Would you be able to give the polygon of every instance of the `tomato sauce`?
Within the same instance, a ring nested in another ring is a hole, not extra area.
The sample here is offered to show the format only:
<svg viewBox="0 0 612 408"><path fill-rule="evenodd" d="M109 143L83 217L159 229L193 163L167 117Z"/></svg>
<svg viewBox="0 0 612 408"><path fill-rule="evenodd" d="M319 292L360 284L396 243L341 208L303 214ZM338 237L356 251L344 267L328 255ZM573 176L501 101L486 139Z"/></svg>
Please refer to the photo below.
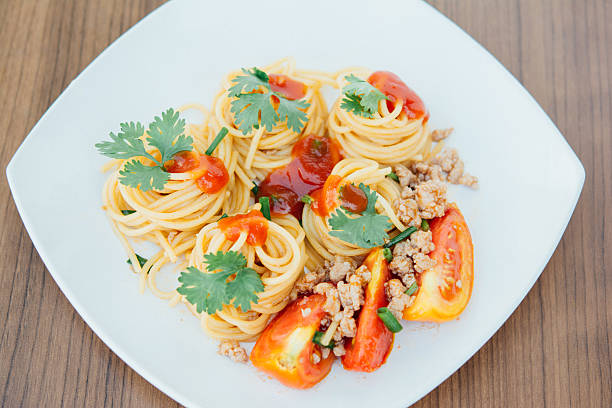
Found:
<svg viewBox="0 0 612 408"><path fill-rule="evenodd" d="M165 170L171 173L183 173L187 172L191 173L191 177L196 180L196 184L204 193L213 194L218 192L229 182L229 175L222 161L218 158L206 155L199 155L192 151L184 151L176 154L172 159L165 163Z"/></svg>
<svg viewBox="0 0 612 408"><path fill-rule="evenodd" d="M361 214L362 212L366 210L368 202L367 197L363 191L359 188L353 184L345 184L340 191L340 195L341 205L348 210L353 213Z"/></svg>
<svg viewBox="0 0 612 408"><path fill-rule="evenodd" d="M300 220L303 207L301 197L321 188L324 184L336 163L341 159L340 149L335 141L327 137L310 135L298 141L294 146L292 152L292 161L285 167L275 170L266 177L259 186L257 198L265 196L270 197L270 203L271 213L276 215L291 214Z"/></svg>
<svg viewBox="0 0 612 408"><path fill-rule="evenodd" d="M264 244L267 239L268 229L268 221L259 210L253 210L246 214L239 214L221 219L218 222L218 227L229 241L236 241L240 237L241 233L246 232L247 234L246 242L252 246L260 246Z"/></svg>
<svg viewBox="0 0 612 408"><path fill-rule="evenodd" d="M277 92L281 94L286 98L290 100L296 100L301 99L305 96L306 92L306 85L299 81L294 80L285 75L275 74L269 74L269 83L272 91Z"/></svg>
<svg viewBox="0 0 612 408"><path fill-rule="evenodd" d="M358 187L353 184L347 182L339 176L335 175L330 175L322 188L312 193L313 202L311 207L316 214L322 217L326 217L336 208L340 205L353 213L361 214L367 207L368 202L365 193Z"/></svg>
<svg viewBox="0 0 612 408"><path fill-rule="evenodd" d="M387 106L390 113L394 109L396 101L403 100L403 111L406 115L408 119L418 119L424 116L424 123L429 119L429 114L421 98L411 89L396 75L388 71L376 71L369 76L368 82L379 90L388 97Z"/></svg>

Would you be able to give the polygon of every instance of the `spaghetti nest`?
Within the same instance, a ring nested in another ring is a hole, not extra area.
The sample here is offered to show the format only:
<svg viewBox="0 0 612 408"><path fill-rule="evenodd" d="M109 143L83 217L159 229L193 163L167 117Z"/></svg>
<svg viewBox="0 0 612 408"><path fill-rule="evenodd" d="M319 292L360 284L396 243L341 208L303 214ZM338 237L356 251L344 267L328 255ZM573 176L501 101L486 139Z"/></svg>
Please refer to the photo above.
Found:
<svg viewBox="0 0 612 408"><path fill-rule="evenodd" d="M346 110L341 107L342 97L336 101L331 110L328 119L329 134L338 141L349 157L360 157L377 161L382 164L392 165L412 161L422 161L429 157L432 146L431 133L428 124L428 114L412 119L404 114L404 101L400 99L391 104L384 100L379 103L378 111L368 118ZM350 68L336 73L338 89L346 84L345 76L353 74L361 78L368 78L371 72L364 69Z"/></svg>
<svg viewBox="0 0 612 408"><path fill-rule="evenodd" d="M334 188L333 194L337 195L342 186L350 183L356 185L362 183L370 187L377 195L375 211L388 217L392 225L391 229L402 231L407 228L398 218L393 208L393 203L400 198L400 189L397 183L393 182L386 177L390 171L390 167L381 167L376 161L360 158L351 158L342 160L335 165L330 176L337 176L342 180ZM319 214L314 210L312 205L303 208L302 223L309 243L313 251L322 259L333 260L336 255L348 257L361 256L366 254L371 250L344 241L330 234L331 228L329 220L335 208L330 209L329 214Z"/></svg>
<svg viewBox="0 0 612 408"><path fill-rule="evenodd" d="M153 190L145 191L122 184L119 180L120 174L128 160L112 160L104 169L112 171L105 184L102 194L103 206L114 230L127 252L134 271L140 275L142 292L148 278L147 271L155 262L176 262L179 256L190 249L188 243L193 241L197 232L206 224L216 220L224 213L230 214L246 210L248 206L250 185L235 177L238 155L233 149L231 137L225 137L213 154L224 163L229 175L229 181L221 190L213 194L203 193L190 173L170 173L169 180L161 191ZM198 109L204 116L204 123L187 125L186 131L193 139L193 149L197 155L203 154L216 135L208 125L208 111L199 105L188 105L179 110ZM133 240L157 243L162 250L144 267L140 266L133 247ZM144 163L148 159L140 158Z"/></svg>
<svg viewBox="0 0 612 408"><path fill-rule="evenodd" d="M213 114L211 118L211 125L217 132L223 127L227 128L234 141L233 146L237 153L239 166L238 173L244 180L263 179L269 171L287 165L291 159L291 151L294 144L302 135L315 134L322 135L326 133L325 124L328 113L325 101L319 90L325 81L329 81L329 75L321 73L296 69L294 58L285 58L261 69L269 74L284 75L291 79L298 81L306 86L305 94L302 100L309 104L305 111L307 121L301 132L297 133L288 127L286 122L279 123L271 130L267 130L263 125L245 134L236 125L234 115L231 111L231 103L234 98L228 97L228 91L232 84L232 79L241 74L239 70L228 74L222 82L221 89L216 96L213 102Z"/></svg>
<svg viewBox="0 0 612 408"><path fill-rule="evenodd" d="M201 270L205 270L205 255L219 252L237 251L243 254L247 262L246 266L255 270L259 275L265 289L258 294L258 302L252 304L251 310L244 312L232 305L224 305L222 310L210 315L205 312L197 313L196 307L180 297L195 315L200 317L203 329L213 338L220 339L243 341L253 340L262 332L272 315L282 310L289 302L289 295L297 279L302 272L306 261L304 245L305 233L294 216L282 216L268 222L267 238L261 247L249 245L245 231L234 241L229 240L216 222L205 226L198 234L189 259L189 264Z"/></svg>

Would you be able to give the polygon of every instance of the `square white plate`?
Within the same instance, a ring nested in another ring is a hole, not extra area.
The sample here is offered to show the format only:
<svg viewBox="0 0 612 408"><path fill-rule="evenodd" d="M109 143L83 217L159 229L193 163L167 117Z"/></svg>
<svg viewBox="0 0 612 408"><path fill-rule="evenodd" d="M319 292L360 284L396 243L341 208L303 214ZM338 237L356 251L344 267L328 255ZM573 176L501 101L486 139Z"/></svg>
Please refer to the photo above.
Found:
<svg viewBox="0 0 612 408"><path fill-rule="evenodd" d="M195 406L305 407L406 406L421 398L456 370L486 342L516 308L540 274L559 241L574 208L584 181L584 169L558 130L525 89L482 47L433 8L419 1L338 1L318 0L292 3L280 0L263 2L233 0L208 2L173 1L148 16L116 41L71 83L33 129L8 165L7 174L14 199L34 244L56 282L86 322L116 354L158 388L184 405ZM100 207L104 178L98 169L106 160L93 147L126 119L146 121L166 108L193 101L210 105L223 74L238 67L262 65L292 54L300 67L333 71L353 64L394 71L419 93L430 110L433 127L456 127L450 143L458 147L470 172L480 177L481 189L451 188L450 195L457 201L470 226L475 246L475 283L471 302L459 320L437 326L409 322L397 337L392 355L381 369L369 375L346 372L336 365L327 379L308 392L288 389L258 373L251 365L241 366L217 355L215 342L206 337L188 311L170 307L149 293L138 295L137 281L125 265L125 256ZM367 21L359 31L349 26Z"/></svg>

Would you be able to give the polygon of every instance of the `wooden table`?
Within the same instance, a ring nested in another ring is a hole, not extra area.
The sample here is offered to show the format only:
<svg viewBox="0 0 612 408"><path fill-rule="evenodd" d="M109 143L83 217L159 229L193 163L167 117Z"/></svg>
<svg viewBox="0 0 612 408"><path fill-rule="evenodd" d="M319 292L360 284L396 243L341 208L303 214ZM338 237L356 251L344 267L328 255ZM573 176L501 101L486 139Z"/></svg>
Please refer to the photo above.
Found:
<svg viewBox="0 0 612 408"><path fill-rule="evenodd" d="M522 82L558 126L584 164L587 176L583 194L562 241L534 288L500 331L465 365L415 407L612 407L612 1L606 0L435 0L431 3L484 45ZM119 360L88 328L57 288L32 245L15 208L5 178L0 181L0 317L2 334L0 338L0 405L10 407L100 406L161 407L177 405ZM112 41L162 2L158 0L123 1L51 0L4 0L0 2L0 167L4 169L19 144L53 101L79 72ZM533 220L533 231L537 235L537 219Z"/></svg>

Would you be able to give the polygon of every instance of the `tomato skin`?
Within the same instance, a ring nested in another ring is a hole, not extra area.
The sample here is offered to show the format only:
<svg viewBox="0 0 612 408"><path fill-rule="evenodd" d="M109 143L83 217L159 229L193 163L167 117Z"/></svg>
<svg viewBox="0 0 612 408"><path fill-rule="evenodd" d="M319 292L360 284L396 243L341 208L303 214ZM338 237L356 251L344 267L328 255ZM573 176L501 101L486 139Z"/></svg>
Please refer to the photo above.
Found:
<svg viewBox="0 0 612 408"><path fill-rule="evenodd" d="M357 333L353 340L346 346L346 353L342 358L343 367L348 370L366 372L374 371L384 364L391 350L394 337L393 333L389 331L377 314L377 308L388 306L384 285L389 278L389 273L387 262L384 257L382 248L376 248L369 254L364 263L371 272L371 280L368 284L365 295L365 302L359 314L357 325Z"/></svg>
<svg viewBox="0 0 612 408"><path fill-rule="evenodd" d="M437 262L434 267L422 273L420 277L420 285L415 300L412 305L404 310L403 318L407 320L443 322L454 319L461 314L467 305L471 296L474 276L473 265L473 246L471 236L465 220L457 207L453 202L444 215L429 222L432 238L436 249L428 255ZM458 286L457 282L461 282Z"/></svg>
<svg viewBox="0 0 612 408"><path fill-rule="evenodd" d="M330 371L335 357L333 353L315 365L311 359L315 345L311 340L318 329L325 314L323 307L325 300L325 296L316 294L306 297L302 297L289 305L270 322L257 341L251 353L250 359L255 367L273 376L282 383L287 386L300 389L310 388L322 380ZM310 309L310 313L305 313L306 309Z"/></svg>
<svg viewBox="0 0 612 408"><path fill-rule="evenodd" d="M320 189L313 192L312 194L313 202L311 206L314 213L322 217L328 216L340 203L339 195L338 191L344 179L337 175L330 175L325 182L324 186Z"/></svg>

